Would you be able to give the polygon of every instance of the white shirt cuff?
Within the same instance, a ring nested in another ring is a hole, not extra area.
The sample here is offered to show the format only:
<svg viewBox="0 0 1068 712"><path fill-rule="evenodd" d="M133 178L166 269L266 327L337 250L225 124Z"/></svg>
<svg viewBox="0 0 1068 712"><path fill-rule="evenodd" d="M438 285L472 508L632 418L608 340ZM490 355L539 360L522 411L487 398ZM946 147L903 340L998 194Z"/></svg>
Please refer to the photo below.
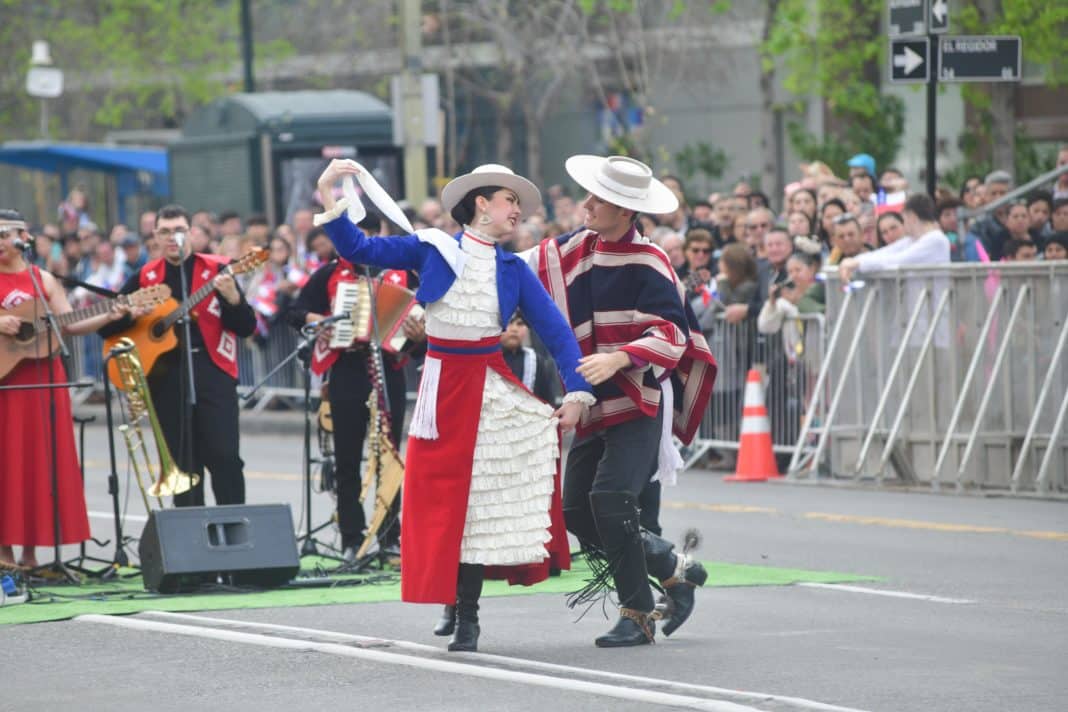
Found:
<svg viewBox="0 0 1068 712"><path fill-rule="evenodd" d="M330 210L317 214L313 218L313 224L317 227L333 221L342 215L348 209L349 201L345 198L341 198L336 203L334 207Z"/></svg>
<svg viewBox="0 0 1068 712"><path fill-rule="evenodd" d="M596 404L596 397L591 393L584 391L573 391L566 394L563 398L563 404L577 402L588 408Z"/></svg>

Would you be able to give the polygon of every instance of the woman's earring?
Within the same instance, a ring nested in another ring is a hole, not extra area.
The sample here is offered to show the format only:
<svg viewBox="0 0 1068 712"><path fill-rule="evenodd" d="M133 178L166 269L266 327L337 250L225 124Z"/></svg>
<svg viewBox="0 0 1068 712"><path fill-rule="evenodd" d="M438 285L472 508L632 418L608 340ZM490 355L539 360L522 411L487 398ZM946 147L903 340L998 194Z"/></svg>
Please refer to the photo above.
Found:
<svg viewBox="0 0 1068 712"><path fill-rule="evenodd" d="M484 213L479 217L479 224L483 225L487 225L492 222L492 218L488 214Z"/></svg>

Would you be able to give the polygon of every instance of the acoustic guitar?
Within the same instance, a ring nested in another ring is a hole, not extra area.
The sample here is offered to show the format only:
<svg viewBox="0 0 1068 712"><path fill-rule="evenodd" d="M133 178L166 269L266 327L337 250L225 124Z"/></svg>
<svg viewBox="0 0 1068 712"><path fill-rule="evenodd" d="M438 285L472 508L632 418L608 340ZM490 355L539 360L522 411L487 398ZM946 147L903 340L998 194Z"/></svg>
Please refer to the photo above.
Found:
<svg viewBox="0 0 1068 712"><path fill-rule="evenodd" d="M58 341L53 336L49 350L49 325L44 315L45 310L39 299L31 299L9 309L0 309L0 316L15 316L23 322L17 335L0 335L0 378L6 376L22 359L41 359L60 349ZM109 312L115 304L142 308L153 307L164 302L171 294L170 288L165 285L155 285L112 299L104 300L88 307L57 315L56 320L61 327Z"/></svg>
<svg viewBox="0 0 1068 712"><path fill-rule="evenodd" d="M128 338L135 342L145 375L150 374L159 357L177 347L178 343L173 327L180 320L186 317L194 308L214 291L213 280L209 280L180 304L174 297L166 299L149 313L136 320L130 328L105 339L103 352L107 354L122 338ZM268 260L269 252L263 247L253 247L250 251L237 260L226 265L219 273L235 276L254 270ZM123 391L123 384L117 372L117 365L112 361L109 365L109 377L115 387Z"/></svg>

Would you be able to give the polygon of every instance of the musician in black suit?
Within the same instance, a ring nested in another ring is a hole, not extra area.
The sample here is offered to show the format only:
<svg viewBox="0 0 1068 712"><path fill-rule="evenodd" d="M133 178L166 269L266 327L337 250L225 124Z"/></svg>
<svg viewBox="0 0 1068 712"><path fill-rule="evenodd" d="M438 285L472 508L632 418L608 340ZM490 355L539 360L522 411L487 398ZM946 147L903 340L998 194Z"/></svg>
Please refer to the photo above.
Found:
<svg viewBox="0 0 1068 712"><path fill-rule="evenodd" d="M204 504L204 469L210 470L216 505L244 504L245 500L244 464L239 455L239 428L237 339L250 336L256 328L255 314L231 275L220 273L227 260L212 254L191 253L187 237L190 227L189 214L182 206L168 205L157 212L154 235L162 249L163 257L148 262L124 284L120 292L126 294L154 284L168 284L174 297L180 301L210 281L215 289L193 309L189 333L196 406L189 406L188 366L185 361L185 330L180 322L172 327L178 338L178 347L160 356L146 379L168 447L182 472L200 474L200 482L192 490L174 497L175 506L199 506ZM102 328L99 333L106 338L127 330L135 322L127 316ZM182 270L185 276L183 292Z"/></svg>
<svg viewBox="0 0 1068 712"><path fill-rule="evenodd" d="M347 349L330 349L326 346L331 332L326 329L312 351L312 371L328 378L327 395L330 405L334 431L338 524L342 540L343 557L351 561L364 538L366 519L359 498L361 487L360 465L369 424L368 400L372 388L370 350L366 343L357 342ZM336 256L313 273L287 314L290 325L297 329L325 318L332 313L339 284L355 282L364 269ZM394 446L398 447L404 421L406 402L405 356L383 353L384 379L390 406L390 433ZM398 517L400 498L397 494L385 530L377 532L381 547L399 552L400 521ZM425 341L425 333L421 321L410 318L403 325L405 335L412 341ZM382 279L414 289L414 274L391 271L380 275ZM323 229L315 228L308 236L310 242Z"/></svg>

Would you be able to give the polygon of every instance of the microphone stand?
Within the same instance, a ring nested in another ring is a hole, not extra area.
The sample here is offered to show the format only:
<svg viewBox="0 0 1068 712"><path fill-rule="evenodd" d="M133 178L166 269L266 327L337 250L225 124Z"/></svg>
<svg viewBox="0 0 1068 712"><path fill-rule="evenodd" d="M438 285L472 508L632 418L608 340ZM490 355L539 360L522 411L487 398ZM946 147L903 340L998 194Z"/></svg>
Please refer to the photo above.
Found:
<svg viewBox="0 0 1068 712"><path fill-rule="evenodd" d="M311 408L311 378L310 365L311 353L320 330L326 323L317 325L307 324L300 330L303 338L296 348L279 363L246 393L239 398L244 401L250 400L273 376L295 359L299 357L303 370L304 408L303 462L304 510L302 517L305 523L305 533L297 540L301 542L300 554L301 558L311 555L320 556L337 561L343 560L339 555L322 553L319 549L319 544L336 552L332 547L316 539L314 535L331 524L332 519L314 528L312 524L312 483L311 466L313 461L310 450L311 432L310 412Z"/></svg>
<svg viewBox="0 0 1068 712"><path fill-rule="evenodd" d="M193 440L193 414L197 403L191 337L191 309L181 319L184 337L182 348L188 394L188 398L182 401L181 427L179 440L180 450L187 459L184 464L189 471L195 470L195 444ZM189 289L185 272L185 263L187 259L193 259L192 251L187 257L185 253L186 237L180 233L176 237L183 258L178 265L181 289L181 304L189 297ZM199 504L193 499L195 487L188 494L191 504ZM202 475L199 486L204 489L204 479ZM175 506L180 506L176 500Z"/></svg>
<svg viewBox="0 0 1068 712"><path fill-rule="evenodd" d="M129 566L129 559L124 547L125 546L120 509L119 492L119 478L117 473L116 454L114 439L114 424L111 394L111 382L107 375L109 362L115 357L131 350L133 347L116 346L109 350L103 364L104 382L110 468L110 473L108 477L108 491L112 499L116 546L114 557L109 573L105 573L104 578L109 578L117 573L120 568Z"/></svg>
<svg viewBox="0 0 1068 712"><path fill-rule="evenodd" d="M69 352L62 338L55 315L48 302L29 256L30 247L28 244L24 249L25 260L38 303L42 304L44 309L44 318L48 325L48 336L46 356L48 371L50 442L50 475L52 495L53 535L53 550L54 558L52 563L34 568L30 573L47 572L58 574L65 582L78 583L78 577L66 567L61 556L61 532L59 497L57 452L58 442L56 427L55 374L53 352L54 343L58 343L59 349L63 358L69 358Z"/></svg>

